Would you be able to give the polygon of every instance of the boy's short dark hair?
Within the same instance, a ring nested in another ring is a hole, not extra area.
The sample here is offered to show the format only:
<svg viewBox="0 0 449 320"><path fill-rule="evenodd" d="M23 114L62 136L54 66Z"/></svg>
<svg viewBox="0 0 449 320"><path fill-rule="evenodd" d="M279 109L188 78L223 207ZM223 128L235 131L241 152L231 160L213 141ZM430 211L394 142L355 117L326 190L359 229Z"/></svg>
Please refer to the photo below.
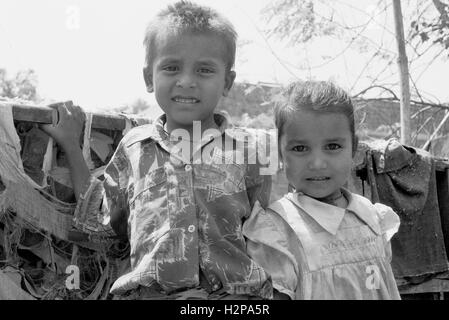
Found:
<svg viewBox="0 0 449 320"><path fill-rule="evenodd" d="M159 12L153 20L148 25L145 32L144 44L145 48L145 67L151 67L152 61L154 54L154 49L156 45L156 39L159 33L164 32L179 34L189 32L208 33L216 35L220 37L224 40L227 50L224 57L226 63L227 71L231 70L235 62L237 34L231 22L219 13L211 8L203 6L187 1L182 0L174 4Z"/></svg>
<svg viewBox="0 0 449 320"><path fill-rule="evenodd" d="M275 124L278 130L279 139L282 135L285 122L295 113L301 111L307 111L321 113L339 113L345 115L349 122L353 146L353 153L356 152L358 141L355 131L354 108L350 95L341 88L329 81L298 81L289 85L285 91L281 95L275 106L274 114L275 116Z"/></svg>

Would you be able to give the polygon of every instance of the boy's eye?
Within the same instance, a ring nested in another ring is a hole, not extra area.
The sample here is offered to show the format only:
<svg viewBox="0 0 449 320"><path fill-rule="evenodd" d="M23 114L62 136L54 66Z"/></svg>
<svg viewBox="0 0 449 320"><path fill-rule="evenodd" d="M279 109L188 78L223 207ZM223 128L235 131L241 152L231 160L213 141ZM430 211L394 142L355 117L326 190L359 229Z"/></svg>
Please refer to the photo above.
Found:
<svg viewBox="0 0 449 320"><path fill-rule="evenodd" d="M335 143L331 143L327 145L326 148L326 149L331 150L338 150L342 148L343 147L339 144Z"/></svg>
<svg viewBox="0 0 449 320"><path fill-rule="evenodd" d="M204 68L199 68L198 71L200 74L210 74L214 73L214 70L210 68L208 68L202 67Z"/></svg>
<svg viewBox="0 0 449 320"><path fill-rule="evenodd" d="M292 149L292 151L299 152L305 152L307 149L307 147L303 145L296 145L298 146L294 146Z"/></svg>
<svg viewBox="0 0 449 320"><path fill-rule="evenodd" d="M163 67L163 70L169 72L175 72L179 70L179 68L178 67L173 65L171 65Z"/></svg>

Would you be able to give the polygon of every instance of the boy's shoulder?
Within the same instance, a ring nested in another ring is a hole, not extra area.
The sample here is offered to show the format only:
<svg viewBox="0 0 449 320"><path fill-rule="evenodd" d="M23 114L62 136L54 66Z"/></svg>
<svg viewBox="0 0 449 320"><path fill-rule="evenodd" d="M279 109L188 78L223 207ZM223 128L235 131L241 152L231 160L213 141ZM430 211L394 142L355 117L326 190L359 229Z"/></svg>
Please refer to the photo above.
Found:
<svg viewBox="0 0 449 320"><path fill-rule="evenodd" d="M234 152L240 152L248 165L250 171L257 181L266 179L266 176L271 176L277 173L278 169L278 159L277 136L275 129L250 128L246 127L232 127L226 130L226 135L238 143L232 147L235 147Z"/></svg>
<svg viewBox="0 0 449 320"><path fill-rule="evenodd" d="M226 130L226 134L233 139L238 142L242 143L245 147L251 149L264 147L263 150L270 150L270 145L273 144L275 145L277 143L276 132L272 129L266 129L243 127L232 127L227 129Z"/></svg>
<svg viewBox="0 0 449 320"><path fill-rule="evenodd" d="M157 140L157 132L154 123L149 123L151 124L146 124L138 126L133 128L125 134L121 141L121 142L124 146L128 147L134 144L148 139L153 140Z"/></svg>
<svg viewBox="0 0 449 320"><path fill-rule="evenodd" d="M233 126L226 129L226 133L231 137L237 140L241 140L243 138L247 139L245 138L249 137L251 138L258 139L265 138L273 134L273 129L269 129L253 128L241 126Z"/></svg>

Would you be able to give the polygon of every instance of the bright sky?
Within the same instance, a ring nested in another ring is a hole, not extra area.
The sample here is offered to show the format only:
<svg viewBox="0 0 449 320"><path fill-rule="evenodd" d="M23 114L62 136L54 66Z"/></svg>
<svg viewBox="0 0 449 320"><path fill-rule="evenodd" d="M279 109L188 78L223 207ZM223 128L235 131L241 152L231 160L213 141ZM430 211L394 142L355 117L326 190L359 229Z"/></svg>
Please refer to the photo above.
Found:
<svg viewBox="0 0 449 320"><path fill-rule="evenodd" d="M46 98L57 100L71 100L87 109L115 107L131 103L139 97L154 103L154 97L146 93L142 76L143 54L142 42L144 29L150 17L173 1L157 0L110 1L102 0L1 0L0 5L0 68L6 68L10 75L21 69L32 68L37 72L39 79L39 93ZM251 41L246 45L238 49L236 67L238 81L286 83L294 78L293 74L299 78L334 79L341 85L355 93L364 87L362 82L352 89L353 83L369 58L349 50L340 58L322 68L300 69L294 67L302 64L307 56L307 65L318 65L324 55L332 56L341 51L344 45L338 42L319 41L308 47L306 56L290 48L286 48L272 39L266 40L262 35L262 30L266 25L261 18L260 12L271 0L199 0L198 2L212 6L224 14L234 23L241 41ZM446 78L449 73L448 63L438 63L421 78L419 84L422 89L442 101L449 101ZM374 8L366 5L377 1L365 0L361 8L368 11ZM397 46L392 41L390 50L395 51ZM284 60L284 67L279 63L278 59ZM359 1L345 0L351 4ZM372 32L379 32L374 25ZM361 10L360 18L366 18Z"/></svg>

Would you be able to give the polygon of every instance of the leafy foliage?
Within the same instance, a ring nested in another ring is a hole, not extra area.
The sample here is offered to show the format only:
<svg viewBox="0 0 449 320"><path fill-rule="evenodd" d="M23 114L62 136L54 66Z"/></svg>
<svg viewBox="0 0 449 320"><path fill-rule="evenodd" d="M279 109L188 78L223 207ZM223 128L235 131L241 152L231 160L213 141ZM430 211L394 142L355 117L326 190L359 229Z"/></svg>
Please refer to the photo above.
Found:
<svg viewBox="0 0 449 320"><path fill-rule="evenodd" d="M273 24L267 32L269 36L276 36L283 40L287 39L290 45L295 45L300 43L304 43L316 37L332 35L337 34L337 29L333 21L333 11L327 13L329 14L325 16L318 15L315 9L317 1L309 0L278 0L266 7L263 12L266 18L267 22Z"/></svg>
<svg viewBox="0 0 449 320"><path fill-rule="evenodd" d="M277 86L266 84L235 83L227 98L221 100L218 109L227 111L231 117L240 117L245 114L251 117L255 117L263 113L270 113L273 106L273 103L272 99L275 94L279 92L281 88Z"/></svg>
<svg viewBox="0 0 449 320"><path fill-rule="evenodd" d="M5 69L0 69L0 95L9 98L17 98L37 102L39 99L37 92L37 82L38 84L37 76L34 70L30 69L18 71L15 76L11 78L8 77Z"/></svg>
<svg viewBox="0 0 449 320"><path fill-rule="evenodd" d="M439 46L449 57L449 2L442 0L432 0L433 6L429 7L416 15L416 18L411 21L411 27L412 31L410 36L411 40L415 40L417 42L417 46L429 44Z"/></svg>
<svg viewBox="0 0 449 320"><path fill-rule="evenodd" d="M386 60L392 59L391 51L382 47L382 45L373 41L373 37L369 31L369 27L376 24L375 19L383 12L385 12L388 5L383 2L388 0L380 0L375 10L371 13L343 1L319 0L275 0L261 12L267 21L267 26L266 33L268 37L273 37L286 42L289 46L300 48L321 38L335 39L342 40L345 44L345 48L339 53L333 56L327 55L321 55L323 61L317 65L325 64L334 60L350 48L364 54L371 52L375 58ZM348 12L352 12L354 19L347 20Z"/></svg>

